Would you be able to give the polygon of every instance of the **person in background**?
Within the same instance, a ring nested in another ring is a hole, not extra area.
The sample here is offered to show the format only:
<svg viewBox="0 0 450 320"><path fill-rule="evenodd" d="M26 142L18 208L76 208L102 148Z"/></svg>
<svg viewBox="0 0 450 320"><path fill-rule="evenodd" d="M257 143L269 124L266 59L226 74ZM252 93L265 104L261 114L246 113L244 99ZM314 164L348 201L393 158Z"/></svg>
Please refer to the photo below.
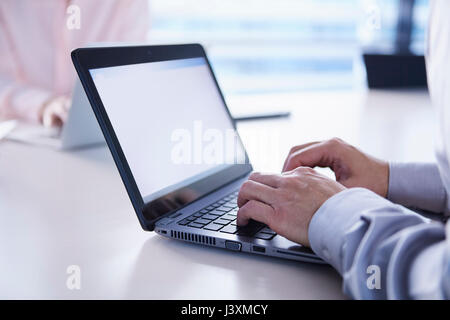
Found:
<svg viewBox="0 0 450 320"><path fill-rule="evenodd" d="M331 265L343 276L343 291L354 299L450 299L450 222L446 223L450 210L450 21L450 0L435 0L430 2L430 21L428 35L427 69L429 88L433 103L439 112L439 141L436 152L437 163L388 163L365 154L354 147L338 139L301 145L291 149L281 174L253 173L240 189L238 200L238 225L245 225L250 218L267 224L271 229L293 241L312 248L314 252ZM313 167L329 167L335 172L336 180L330 179L316 172ZM433 221L407 208L413 208L434 212L441 218Z"/></svg>
<svg viewBox="0 0 450 320"><path fill-rule="evenodd" d="M19 119L26 122L43 124L47 126L61 126L65 120L71 103L70 99L77 75L71 61L70 52L75 48L98 42L144 42L148 31L149 20L148 0L44 0L40 1L26 0L1 0L0 5L0 119Z"/></svg>

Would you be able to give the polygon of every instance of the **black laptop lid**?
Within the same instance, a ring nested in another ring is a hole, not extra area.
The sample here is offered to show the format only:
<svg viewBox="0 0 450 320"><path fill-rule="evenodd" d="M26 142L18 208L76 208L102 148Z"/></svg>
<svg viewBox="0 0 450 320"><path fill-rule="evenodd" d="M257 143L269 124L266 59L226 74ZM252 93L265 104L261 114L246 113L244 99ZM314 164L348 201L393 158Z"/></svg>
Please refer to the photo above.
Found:
<svg viewBox="0 0 450 320"><path fill-rule="evenodd" d="M120 173L141 224L145 230L153 230L155 222L161 217L177 210L251 171L249 161L203 49L199 44L182 45L97 48L85 48L74 50L72 56L74 64Z"/></svg>

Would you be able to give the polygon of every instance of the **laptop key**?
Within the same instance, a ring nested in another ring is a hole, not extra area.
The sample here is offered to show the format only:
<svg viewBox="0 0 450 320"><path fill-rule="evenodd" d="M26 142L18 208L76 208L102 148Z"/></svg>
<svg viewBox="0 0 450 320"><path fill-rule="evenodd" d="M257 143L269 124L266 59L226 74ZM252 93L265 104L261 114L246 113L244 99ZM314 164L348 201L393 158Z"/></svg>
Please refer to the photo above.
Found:
<svg viewBox="0 0 450 320"><path fill-rule="evenodd" d="M276 233L276 232L267 227L264 228L259 232L271 234L275 235Z"/></svg>
<svg viewBox="0 0 450 320"><path fill-rule="evenodd" d="M193 216L190 216L185 219L189 221L193 221L197 218Z"/></svg>
<svg viewBox="0 0 450 320"><path fill-rule="evenodd" d="M208 206L208 207L204 209L210 211L215 209L216 208L212 206Z"/></svg>
<svg viewBox="0 0 450 320"><path fill-rule="evenodd" d="M209 214L218 216L222 216L222 215L226 214L226 212L217 210L212 210L214 211L209 212Z"/></svg>
<svg viewBox="0 0 450 320"><path fill-rule="evenodd" d="M249 220L251 221L245 226L239 227L238 234L251 237L252 236L262 229L265 226L261 223L253 220Z"/></svg>
<svg viewBox="0 0 450 320"><path fill-rule="evenodd" d="M186 219L184 219L178 222L179 225L183 225L183 226L189 223L190 223L190 221Z"/></svg>
<svg viewBox="0 0 450 320"><path fill-rule="evenodd" d="M275 235L276 234L262 233L264 232L259 232L255 234L254 237L260 239L267 240L271 240Z"/></svg>
<svg viewBox="0 0 450 320"><path fill-rule="evenodd" d="M220 218L218 219L213 222L217 224L226 225L228 224L232 221Z"/></svg>
<svg viewBox="0 0 450 320"><path fill-rule="evenodd" d="M197 217L201 217L204 215L201 213L196 213L192 216L199 218Z"/></svg>
<svg viewBox="0 0 450 320"><path fill-rule="evenodd" d="M216 231L220 230L220 229L225 226L219 224L213 223L211 223L207 225L202 229L207 230Z"/></svg>
<svg viewBox="0 0 450 320"><path fill-rule="evenodd" d="M205 225L211 222L211 221L206 219L200 218L197 219L193 222L196 223L197 223Z"/></svg>
<svg viewBox="0 0 450 320"><path fill-rule="evenodd" d="M221 228L220 232L228 233L233 234L234 234L238 231L238 227L236 226L230 225L225 226L222 230Z"/></svg>
<svg viewBox="0 0 450 320"><path fill-rule="evenodd" d="M220 216L210 214L206 214L202 216L203 219L214 220L218 218Z"/></svg>
<svg viewBox="0 0 450 320"><path fill-rule="evenodd" d="M209 212L210 211L206 209L202 209L201 211L200 209L200 213L205 214Z"/></svg>
<svg viewBox="0 0 450 320"><path fill-rule="evenodd" d="M196 223L197 222L192 222L188 224L188 226L196 228L203 228L204 224Z"/></svg>
<svg viewBox="0 0 450 320"><path fill-rule="evenodd" d="M226 214L222 216L221 219L231 220L235 220L236 218L236 216L234 215Z"/></svg>
<svg viewBox="0 0 450 320"><path fill-rule="evenodd" d="M221 211L228 212L232 210L233 209L228 207L222 206L218 207L217 210Z"/></svg>

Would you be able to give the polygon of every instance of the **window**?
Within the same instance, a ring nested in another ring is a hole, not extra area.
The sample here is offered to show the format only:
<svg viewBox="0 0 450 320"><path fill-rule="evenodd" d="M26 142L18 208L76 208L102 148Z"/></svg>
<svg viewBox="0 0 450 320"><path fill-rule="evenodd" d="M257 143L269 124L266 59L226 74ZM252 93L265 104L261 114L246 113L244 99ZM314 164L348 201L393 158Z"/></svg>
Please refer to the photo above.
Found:
<svg viewBox="0 0 450 320"><path fill-rule="evenodd" d="M361 48L368 43L392 45L395 38L398 14L398 2L389 0L228 0L151 0L152 27L150 33L150 41L157 43L177 43L200 42L205 46L212 64L225 95L309 90L350 88L364 83L364 76L361 72ZM417 0L414 12L414 24L411 47L416 51L423 50L424 30L426 23L426 8L429 1Z"/></svg>

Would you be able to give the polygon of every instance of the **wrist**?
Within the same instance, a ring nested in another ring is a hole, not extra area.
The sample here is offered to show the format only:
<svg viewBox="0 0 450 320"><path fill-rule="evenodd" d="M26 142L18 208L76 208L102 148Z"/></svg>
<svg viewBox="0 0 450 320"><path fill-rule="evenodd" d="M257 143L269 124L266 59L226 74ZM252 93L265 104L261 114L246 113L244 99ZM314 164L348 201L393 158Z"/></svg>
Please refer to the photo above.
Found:
<svg viewBox="0 0 450 320"><path fill-rule="evenodd" d="M385 161L373 158L371 160L371 165L365 168L364 172L360 173L364 176L363 181L366 180L366 182L358 186L364 187L374 192L378 195L384 198L387 198L389 187L389 163Z"/></svg>
<svg viewBox="0 0 450 320"><path fill-rule="evenodd" d="M389 163L384 161L379 161L381 162L380 167L380 171L379 178L381 182L379 192L375 192L385 198L387 198L389 186Z"/></svg>

